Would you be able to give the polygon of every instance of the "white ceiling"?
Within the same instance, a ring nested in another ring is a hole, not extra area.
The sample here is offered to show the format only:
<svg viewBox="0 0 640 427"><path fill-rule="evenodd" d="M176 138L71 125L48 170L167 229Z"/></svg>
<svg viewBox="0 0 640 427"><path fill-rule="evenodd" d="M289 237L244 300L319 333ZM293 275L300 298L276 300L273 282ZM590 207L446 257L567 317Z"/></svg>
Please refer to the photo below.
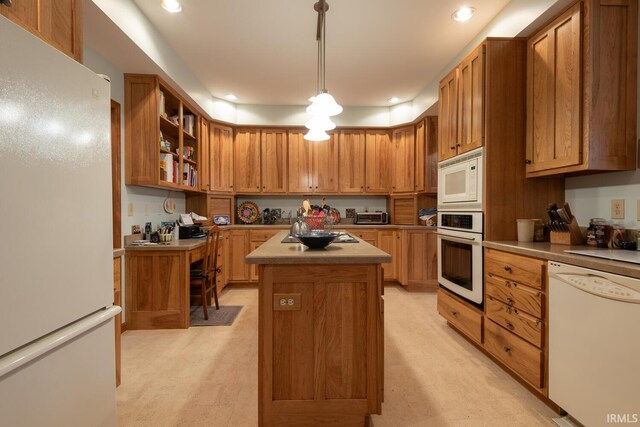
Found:
<svg viewBox="0 0 640 427"><path fill-rule="evenodd" d="M308 103L307 98L315 93L317 45L315 39L317 14L313 9L314 0L181 0L183 12L171 15L160 7L160 0L133 0L182 59L214 96L221 98L230 93L236 94L240 104L303 105ZM403 101L411 100L428 84L434 80L442 70L510 0L329 0L326 28L326 87L344 106L386 106L388 97L397 96ZM464 4L475 6L477 13L467 24L451 20L453 11Z"/></svg>

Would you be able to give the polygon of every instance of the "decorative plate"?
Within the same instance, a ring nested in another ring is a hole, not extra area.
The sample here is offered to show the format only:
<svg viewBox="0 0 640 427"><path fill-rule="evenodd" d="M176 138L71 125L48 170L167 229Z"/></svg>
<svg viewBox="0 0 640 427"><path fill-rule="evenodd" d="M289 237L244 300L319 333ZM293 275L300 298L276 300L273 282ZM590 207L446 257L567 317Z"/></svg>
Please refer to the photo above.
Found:
<svg viewBox="0 0 640 427"><path fill-rule="evenodd" d="M214 224L219 225L229 225L230 223L230 219L228 215L214 215Z"/></svg>
<svg viewBox="0 0 640 427"><path fill-rule="evenodd" d="M254 203L249 201L245 201L238 206L237 214L240 220L245 223L248 224L255 222L258 217L259 213L258 206Z"/></svg>

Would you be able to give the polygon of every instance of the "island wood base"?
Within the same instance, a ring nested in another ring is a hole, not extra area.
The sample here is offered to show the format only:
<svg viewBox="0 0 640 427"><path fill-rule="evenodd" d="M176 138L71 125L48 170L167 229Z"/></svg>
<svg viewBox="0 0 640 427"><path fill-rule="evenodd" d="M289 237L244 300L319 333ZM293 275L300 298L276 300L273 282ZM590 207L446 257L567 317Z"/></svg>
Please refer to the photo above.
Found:
<svg viewBox="0 0 640 427"><path fill-rule="evenodd" d="M380 264L323 264L305 265L261 264L259 270L259 426L364 426L369 414L380 414L383 397L383 323L382 272Z"/></svg>

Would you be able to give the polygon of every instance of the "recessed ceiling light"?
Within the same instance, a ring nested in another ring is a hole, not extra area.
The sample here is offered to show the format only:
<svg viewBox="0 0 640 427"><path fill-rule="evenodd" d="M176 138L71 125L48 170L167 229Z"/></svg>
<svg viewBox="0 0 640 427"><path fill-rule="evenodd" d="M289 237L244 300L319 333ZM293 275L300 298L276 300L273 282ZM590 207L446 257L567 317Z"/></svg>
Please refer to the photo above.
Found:
<svg viewBox="0 0 640 427"><path fill-rule="evenodd" d="M474 14L476 10L474 7L462 7L454 12L452 15L452 19L459 22L465 22L469 20Z"/></svg>
<svg viewBox="0 0 640 427"><path fill-rule="evenodd" d="M178 0L162 0L161 5L165 10L171 13L176 13L181 12L182 8Z"/></svg>
<svg viewBox="0 0 640 427"><path fill-rule="evenodd" d="M227 100L234 101L238 99L236 95L230 93L230 94L225 95L225 97Z"/></svg>
<svg viewBox="0 0 640 427"><path fill-rule="evenodd" d="M399 102L401 100L397 97L392 97L388 99L388 102L394 104Z"/></svg>

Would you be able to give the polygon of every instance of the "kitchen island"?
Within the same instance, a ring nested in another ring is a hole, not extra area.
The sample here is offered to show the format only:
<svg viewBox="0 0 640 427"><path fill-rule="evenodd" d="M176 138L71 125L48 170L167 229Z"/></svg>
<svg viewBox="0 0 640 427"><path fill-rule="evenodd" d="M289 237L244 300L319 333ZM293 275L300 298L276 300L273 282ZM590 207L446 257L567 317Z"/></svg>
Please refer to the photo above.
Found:
<svg viewBox="0 0 640 427"><path fill-rule="evenodd" d="M288 233L281 231L246 257L246 263L258 265L259 285L259 426L364 426L369 414L380 414L383 397L383 294L381 263L391 262L390 255L359 239L357 243L335 243L322 250L310 250L298 243L281 243Z"/></svg>

